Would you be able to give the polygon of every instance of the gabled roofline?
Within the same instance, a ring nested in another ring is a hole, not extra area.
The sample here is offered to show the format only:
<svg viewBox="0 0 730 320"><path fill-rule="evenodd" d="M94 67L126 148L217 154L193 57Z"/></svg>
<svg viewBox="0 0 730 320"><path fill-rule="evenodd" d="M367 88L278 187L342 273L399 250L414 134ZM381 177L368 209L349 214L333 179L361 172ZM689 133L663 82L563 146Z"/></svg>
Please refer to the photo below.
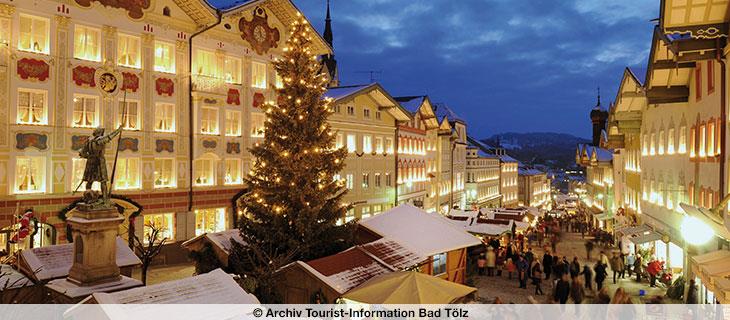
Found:
<svg viewBox="0 0 730 320"><path fill-rule="evenodd" d="M392 106L386 106L389 113L399 121L408 121L412 119L412 115L397 102L380 83L375 82L365 85L354 85L334 87L329 89L346 88L350 88L361 87L361 88L346 95L338 98L333 101L338 102L345 102L350 100L356 96L364 93L368 93L375 90L379 90L390 102Z"/></svg>

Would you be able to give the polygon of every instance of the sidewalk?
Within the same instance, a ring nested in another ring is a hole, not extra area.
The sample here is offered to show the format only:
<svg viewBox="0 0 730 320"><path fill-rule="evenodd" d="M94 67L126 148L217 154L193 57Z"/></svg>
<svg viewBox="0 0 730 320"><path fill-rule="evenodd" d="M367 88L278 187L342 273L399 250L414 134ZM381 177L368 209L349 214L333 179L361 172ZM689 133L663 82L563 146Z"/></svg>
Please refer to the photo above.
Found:
<svg viewBox="0 0 730 320"><path fill-rule="evenodd" d="M192 277L195 270L194 263L192 262L187 264L156 266L152 266L148 269L147 280L147 285L157 284L158 283ZM135 279L141 280L141 268L137 268L132 272L132 277Z"/></svg>

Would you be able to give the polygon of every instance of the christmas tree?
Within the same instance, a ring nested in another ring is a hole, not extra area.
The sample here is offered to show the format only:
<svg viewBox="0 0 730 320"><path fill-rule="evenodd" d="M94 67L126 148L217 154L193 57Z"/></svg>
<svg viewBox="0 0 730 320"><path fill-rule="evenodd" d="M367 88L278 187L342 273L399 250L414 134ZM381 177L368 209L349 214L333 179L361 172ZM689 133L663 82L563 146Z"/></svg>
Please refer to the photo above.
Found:
<svg viewBox="0 0 730 320"><path fill-rule="evenodd" d="M349 207L340 201L346 191L342 181L334 178L344 168L344 160L347 154L344 148L334 150L334 135L326 119L332 114L331 99L323 97L328 80L325 74L319 72L321 68L311 48L314 32L305 19L300 15L291 27L292 31L284 49L283 58L276 61L274 67L283 81L283 87L276 90L279 97L278 104L267 103L263 106L266 112L265 132L263 141L254 145L250 150L255 159L246 181L248 190L239 200L239 207L245 210L239 225L244 244L234 244L230 260L234 272L245 275L256 283L254 289L260 299L267 302L275 302L273 273L281 267L295 260L309 260L338 252L352 245L353 223L337 225L337 221L343 218Z"/></svg>

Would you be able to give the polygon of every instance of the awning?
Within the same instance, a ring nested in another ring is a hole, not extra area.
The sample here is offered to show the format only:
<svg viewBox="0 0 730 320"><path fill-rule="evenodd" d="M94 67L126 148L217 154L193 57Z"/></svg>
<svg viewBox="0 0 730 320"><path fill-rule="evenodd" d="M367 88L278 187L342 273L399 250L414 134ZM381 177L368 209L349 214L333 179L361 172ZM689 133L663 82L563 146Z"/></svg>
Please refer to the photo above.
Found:
<svg viewBox="0 0 730 320"><path fill-rule="evenodd" d="M634 236L629 238L630 241L637 245L662 239L662 235L654 231L646 231L645 233Z"/></svg>
<svg viewBox="0 0 730 320"><path fill-rule="evenodd" d="M635 226L629 226L618 229L616 232L625 235L625 236L640 235L647 231L651 231L652 229L648 226L645 224L641 224L643 225Z"/></svg>
<svg viewBox="0 0 730 320"><path fill-rule="evenodd" d="M730 230L727 229L721 219L715 215L707 209L701 208L683 203L680 203L681 208L685 211L686 214L695 217L699 219L710 227L714 231L715 235L727 240L730 240Z"/></svg>
<svg viewBox="0 0 730 320"><path fill-rule="evenodd" d="M730 279L713 277L712 281L715 283L715 289L716 289L713 293L715 294L715 298L722 304L730 304Z"/></svg>
<svg viewBox="0 0 730 320"><path fill-rule="evenodd" d="M691 268L694 274L701 279L704 285L711 291L716 292L720 289L726 290L730 293L730 282L722 281L727 279L730 274L730 251L726 250L720 250L692 257L690 259ZM725 287L721 287L721 285L726 285ZM726 297L730 298L730 294Z"/></svg>
<svg viewBox="0 0 730 320"><path fill-rule="evenodd" d="M595 215L594 214L594 218L595 218L600 221L604 221L612 219L614 217L610 217L608 213L603 213Z"/></svg>
<svg viewBox="0 0 730 320"><path fill-rule="evenodd" d="M603 214L604 210L594 206L588 208L593 215Z"/></svg>
<svg viewBox="0 0 730 320"><path fill-rule="evenodd" d="M344 294L343 298L361 303L378 304L440 304L463 303L467 298L476 294L477 289L418 272L412 271L400 271L377 276Z"/></svg>

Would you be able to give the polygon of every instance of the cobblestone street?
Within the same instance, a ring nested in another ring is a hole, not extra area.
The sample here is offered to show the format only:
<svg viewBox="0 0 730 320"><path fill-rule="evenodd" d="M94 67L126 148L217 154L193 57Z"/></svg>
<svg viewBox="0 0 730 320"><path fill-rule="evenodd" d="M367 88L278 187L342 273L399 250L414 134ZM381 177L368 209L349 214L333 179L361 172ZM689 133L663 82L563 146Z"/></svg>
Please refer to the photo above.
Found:
<svg viewBox="0 0 730 320"><path fill-rule="evenodd" d="M535 296L535 287L529 280L527 289L520 289L518 280L514 274L512 280L508 279L506 272L500 277L475 276L475 285L479 290L479 297L490 304L497 296L505 303L525 304L530 303L552 303L552 285L550 281L543 281L542 286L544 295ZM665 294L666 288L660 286L651 288L647 282L637 283L635 277L619 279L615 285L612 278L613 274L609 267L607 279L604 283L612 297L617 288L622 287L631 296L633 303L642 303L653 296ZM558 243L557 252L559 256L567 256L570 262L575 255L579 260L582 267L586 262L585 240L581 238L580 234L572 233L563 233L562 241ZM589 264L592 269L601 250L605 251L610 258L610 252L618 249L596 247L593 251ZM543 248L533 247L533 253L541 260L544 253ZM586 291L587 303L590 303L594 293ZM679 303L679 301L672 301L665 297L665 303ZM640 290L644 290L645 294L641 297Z"/></svg>

